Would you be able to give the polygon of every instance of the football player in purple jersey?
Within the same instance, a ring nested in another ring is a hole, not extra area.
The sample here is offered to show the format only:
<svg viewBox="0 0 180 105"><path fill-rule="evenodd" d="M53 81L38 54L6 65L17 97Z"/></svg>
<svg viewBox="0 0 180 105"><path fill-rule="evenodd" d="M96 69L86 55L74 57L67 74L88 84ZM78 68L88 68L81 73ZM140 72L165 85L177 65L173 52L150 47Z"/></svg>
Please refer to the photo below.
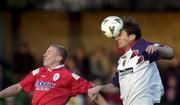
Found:
<svg viewBox="0 0 180 105"><path fill-rule="evenodd" d="M120 97L123 101L123 105L152 105L155 103L159 103L162 95L164 94L164 90L159 73L158 69L155 62L161 59L171 59L175 56L174 55L172 48L168 47L168 46L155 43L144 40L141 35L141 30L138 23L133 19L131 18L125 18L127 19L123 19L123 24L124 22L123 28L119 33L119 35L115 37L115 41L117 42L118 48L119 48L124 50L124 54L120 57L117 63L116 73L112 80L112 82L104 85L100 85L93 88L89 90L89 95L92 99L96 97L97 96L95 95L101 91L105 91L111 90L114 88L116 90L120 90L121 97Z"/></svg>

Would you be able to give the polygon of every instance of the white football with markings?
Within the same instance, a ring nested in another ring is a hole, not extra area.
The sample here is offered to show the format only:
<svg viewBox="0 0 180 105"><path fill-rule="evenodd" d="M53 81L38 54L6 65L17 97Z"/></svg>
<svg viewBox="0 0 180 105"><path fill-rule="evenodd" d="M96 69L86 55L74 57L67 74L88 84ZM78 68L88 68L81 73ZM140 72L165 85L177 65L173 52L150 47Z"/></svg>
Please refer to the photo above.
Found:
<svg viewBox="0 0 180 105"><path fill-rule="evenodd" d="M109 16L103 20L101 24L101 30L105 36L109 38L113 38L117 37L123 28L123 21L120 17L114 16Z"/></svg>

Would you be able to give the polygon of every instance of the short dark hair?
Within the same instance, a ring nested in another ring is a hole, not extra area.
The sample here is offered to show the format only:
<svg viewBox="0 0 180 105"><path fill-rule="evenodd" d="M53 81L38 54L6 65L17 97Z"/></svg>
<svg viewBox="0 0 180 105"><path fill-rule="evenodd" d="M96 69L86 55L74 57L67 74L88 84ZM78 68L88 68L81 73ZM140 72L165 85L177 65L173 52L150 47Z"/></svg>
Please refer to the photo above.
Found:
<svg viewBox="0 0 180 105"><path fill-rule="evenodd" d="M141 30L138 23L131 17L126 17L128 18L123 18L124 24L123 29L129 34L127 35L135 34L136 38L135 40L137 40L141 38Z"/></svg>
<svg viewBox="0 0 180 105"><path fill-rule="evenodd" d="M60 55L61 57L62 55L62 60L59 62L62 64L64 64L67 58L68 54L66 49L62 46L58 44L53 44L49 46L54 47L55 47L59 53Z"/></svg>

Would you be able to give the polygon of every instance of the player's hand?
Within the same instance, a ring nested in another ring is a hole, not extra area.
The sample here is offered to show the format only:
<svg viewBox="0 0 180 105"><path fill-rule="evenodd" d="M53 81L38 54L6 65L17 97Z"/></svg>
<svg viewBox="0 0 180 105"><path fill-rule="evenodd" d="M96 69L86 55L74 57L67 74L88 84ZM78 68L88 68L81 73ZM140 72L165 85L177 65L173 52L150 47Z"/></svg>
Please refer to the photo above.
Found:
<svg viewBox="0 0 180 105"><path fill-rule="evenodd" d="M148 46L147 47L145 50L148 54L152 54L156 51L157 51L159 47L158 46L150 45Z"/></svg>
<svg viewBox="0 0 180 105"><path fill-rule="evenodd" d="M96 99L97 95L97 93L98 95L101 88L101 86L95 86L95 87L88 89L88 95L89 97L92 101Z"/></svg>

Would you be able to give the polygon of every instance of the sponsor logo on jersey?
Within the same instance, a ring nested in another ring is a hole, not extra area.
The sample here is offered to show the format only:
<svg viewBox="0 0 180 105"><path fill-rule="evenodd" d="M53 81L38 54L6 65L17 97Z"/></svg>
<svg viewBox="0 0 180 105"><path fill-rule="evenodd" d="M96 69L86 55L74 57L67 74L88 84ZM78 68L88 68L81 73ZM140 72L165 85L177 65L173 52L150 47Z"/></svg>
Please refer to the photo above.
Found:
<svg viewBox="0 0 180 105"><path fill-rule="evenodd" d="M60 78L60 74L59 73L55 73L53 79L55 81L56 81Z"/></svg>
<svg viewBox="0 0 180 105"><path fill-rule="evenodd" d="M48 91L46 90L49 90L50 88L54 88L55 84L50 82L38 81L37 80L35 84L36 90Z"/></svg>
<svg viewBox="0 0 180 105"><path fill-rule="evenodd" d="M120 77L121 76L122 76L133 73L133 67L129 67L131 68L127 68L123 70L119 70Z"/></svg>

